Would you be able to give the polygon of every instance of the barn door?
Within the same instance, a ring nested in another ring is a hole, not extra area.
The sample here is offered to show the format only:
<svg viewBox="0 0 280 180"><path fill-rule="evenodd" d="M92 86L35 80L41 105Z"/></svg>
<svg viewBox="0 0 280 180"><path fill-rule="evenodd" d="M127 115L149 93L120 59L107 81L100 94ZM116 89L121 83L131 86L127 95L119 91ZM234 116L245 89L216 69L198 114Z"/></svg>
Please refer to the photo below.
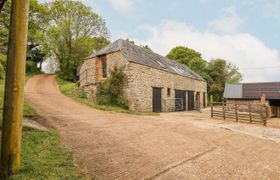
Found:
<svg viewBox="0 0 280 180"><path fill-rule="evenodd" d="M188 110L190 111L194 110L194 105L195 107L194 100L194 91L188 91Z"/></svg>
<svg viewBox="0 0 280 180"><path fill-rule="evenodd" d="M175 111L185 111L186 109L186 91L179 90L175 90Z"/></svg>
<svg viewBox="0 0 280 180"><path fill-rule="evenodd" d="M160 112L162 111L161 102L161 88L159 88L153 87L153 112Z"/></svg>

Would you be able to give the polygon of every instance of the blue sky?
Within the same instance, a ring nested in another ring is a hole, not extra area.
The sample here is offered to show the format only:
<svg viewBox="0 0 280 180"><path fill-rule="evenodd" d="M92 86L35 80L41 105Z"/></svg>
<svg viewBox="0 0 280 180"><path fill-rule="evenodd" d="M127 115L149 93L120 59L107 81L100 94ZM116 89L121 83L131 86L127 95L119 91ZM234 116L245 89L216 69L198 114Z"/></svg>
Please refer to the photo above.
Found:
<svg viewBox="0 0 280 180"><path fill-rule="evenodd" d="M81 0L86 4L91 7L100 15L104 18L111 35L111 41L121 38L128 38L133 40L139 44L147 44L156 52L162 55L166 55L172 48L178 45L187 46L201 52L204 58L209 61L214 58L222 58L226 59L239 67L244 76L244 82L261 81L280 81L280 0L172 0Z"/></svg>

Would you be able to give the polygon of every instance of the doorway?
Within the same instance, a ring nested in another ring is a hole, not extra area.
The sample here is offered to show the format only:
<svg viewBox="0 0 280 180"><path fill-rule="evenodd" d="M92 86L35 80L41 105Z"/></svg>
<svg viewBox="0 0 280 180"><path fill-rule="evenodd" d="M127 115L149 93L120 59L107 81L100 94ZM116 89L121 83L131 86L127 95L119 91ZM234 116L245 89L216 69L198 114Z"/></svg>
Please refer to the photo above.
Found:
<svg viewBox="0 0 280 180"><path fill-rule="evenodd" d="M162 97L161 96L161 88L155 87L153 87L153 112L162 112L162 107L161 103L162 105L161 101Z"/></svg>
<svg viewBox="0 0 280 180"><path fill-rule="evenodd" d="M195 106L194 101L194 91L188 91L188 110L190 111L194 110Z"/></svg>

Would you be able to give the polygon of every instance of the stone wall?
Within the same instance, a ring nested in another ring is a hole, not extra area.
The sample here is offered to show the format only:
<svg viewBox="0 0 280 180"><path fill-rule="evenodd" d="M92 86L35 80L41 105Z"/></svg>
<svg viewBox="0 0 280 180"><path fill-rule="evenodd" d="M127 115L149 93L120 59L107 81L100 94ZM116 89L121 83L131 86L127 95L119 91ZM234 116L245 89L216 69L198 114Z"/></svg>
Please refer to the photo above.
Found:
<svg viewBox="0 0 280 180"><path fill-rule="evenodd" d="M98 75L98 68L97 64L98 58L90 58L92 59L87 59L81 67L80 72L80 87L82 87L87 94L87 96L93 99L95 99L96 92L97 88L99 82L97 77ZM120 52L116 52L114 53L108 54L106 55L107 65L107 72L108 78L110 75L110 69L114 68L115 66L121 68L123 68L125 72L128 64L128 62ZM104 80L103 78L101 81Z"/></svg>
<svg viewBox="0 0 280 180"><path fill-rule="evenodd" d="M127 72L129 79L128 87L126 93L130 103L130 108L140 111L148 111L146 112L152 111L152 93L153 87L158 87L162 88L162 111L174 109L175 93L175 89L182 90L200 92L200 105L203 106L203 92L207 92L207 86L205 81L201 81L171 73L160 70L155 69L150 67L134 63L129 63L127 70ZM167 95L167 89L169 88L171 89L171 93L169 97ZM188 102L185 103L188 104Z"/></svg>
<svg viewBox="0 0 280 180"><path fill-rule="evenodd" d="M87 59L83 64L80 69L80 86L83 87L88 85L89 84L95 84L97 79L97 74L96 63L96 59L94 58L90 59Z"/></svg>
<svg viewBox="0 0 280 180"><path fill-rule="evenodd" d="M161 70L156 69L146 66L130 62L126 58L121 52L114 52L116 53L107 54L107 68L108 76L110 76L109 72L114 66L121 67L127 75L128 79L128 85L125 91L125 96L129 101L129 105L130 109L145 112L152 112L152 93L153 87L162 87L162 111L175 111L175 89L180 90L191 91L195 91L195 98L196 96L196 92L200 92L200 104L202 108L203 102L203 92L207 93L207 86L205 81L201 81L186 77L175 74ZM95 58L86 61L81 68L80 72L84 72L86 69L89 72L87 78L81 74L80 79L81 80L80 84L89 95L90 96L94 96L96 92L97 80L97 70L96 63L97 59ZM167 89L170 88L171 92L170 96L167 96ZM188 99L186 96L186 101Z"/></svg>

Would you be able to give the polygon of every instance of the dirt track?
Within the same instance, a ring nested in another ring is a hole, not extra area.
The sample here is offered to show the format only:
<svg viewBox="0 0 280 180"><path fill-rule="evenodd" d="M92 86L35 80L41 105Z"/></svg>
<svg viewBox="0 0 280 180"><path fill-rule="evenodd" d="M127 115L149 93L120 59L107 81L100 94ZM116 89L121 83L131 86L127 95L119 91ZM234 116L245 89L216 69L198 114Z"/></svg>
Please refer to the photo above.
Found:
<svg viewBox="0 0 280 180"><path fill-rule="evenodd" d="M225 123L221 121L208 120L208 116L197 113L170 113L157 116L140 116L99 111L80 104L61 94L57 87L54 76L39 75L32 78L26 84L26 97L29 101L46 120L46 122L55 128L60 132L63 144L73 152L80 168L94 178L101 179L212 179L280 179L280 130L267 128L251 125L231 123Z"/></svg>

